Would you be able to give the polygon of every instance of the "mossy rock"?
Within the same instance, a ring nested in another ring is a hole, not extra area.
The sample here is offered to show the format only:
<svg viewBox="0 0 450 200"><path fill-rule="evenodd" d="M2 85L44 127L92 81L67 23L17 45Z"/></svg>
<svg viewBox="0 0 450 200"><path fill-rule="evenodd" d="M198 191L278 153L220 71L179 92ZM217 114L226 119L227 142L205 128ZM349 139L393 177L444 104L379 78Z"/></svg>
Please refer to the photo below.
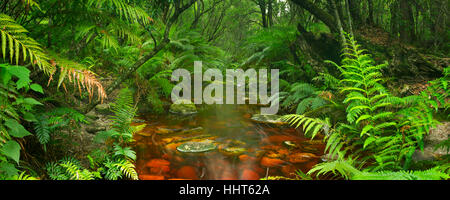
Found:
<svg viewBox="0 0 450 200"><path fill-rule="evenodd" d="M298 148L298 145L292 141L283 141L282 144L287 147L287 148L292 149Z"/></svg>
<svg viewBox="0 0 450 200"><path fill-rule="evenodd" d="M279 115L266 115L256 114L252 116L251 119L253 122L267 124L281 125L285 125L288 123L286 122L285 122L280 119L282 117Z"/></svg>
<svg viewBox="0 0 450 200"><path fill-rule="evenodd" d="M226 143L227 144L223 144L219 145L219 152L223 153L224 155L231 156L238 156L248 151L248 149L244 147L246 144L245 142L238 140L234 140L235 139L231 140L227 140Z"/></svg>
<svg viewBox="0 0 450 200"><path fill-rule="evenodd" d="M95 106L95 108L96 112L100 114L107 115L113 114L113 113L110 109L110 104L99 104Z"/></svg>
<svg viewBox="0 0 450 200"><path fill-rule="evenodd" d="M183 153L201 153L210 151L215 150L217 146L213 142L212 140L203 140L205 141L195 142L187 142L182 144L177 147L177 150Z"/></svg>
<svg viewBox="0 0 450 200"><path fill-rule="evenodd" d="M197 109L195 105L191 101L183 99L180 99L176 101L170 106L169 112L175 114L188 115L197 113Z"/></svg>
<svg viewBox="0 0 450 200"><path fill-rule="evenodd" d="M242 154L243 154L248 151L246 148L240 147L226 147L222 149L221 148L221 152L226 155L231 156L238 156Z"/></svg>

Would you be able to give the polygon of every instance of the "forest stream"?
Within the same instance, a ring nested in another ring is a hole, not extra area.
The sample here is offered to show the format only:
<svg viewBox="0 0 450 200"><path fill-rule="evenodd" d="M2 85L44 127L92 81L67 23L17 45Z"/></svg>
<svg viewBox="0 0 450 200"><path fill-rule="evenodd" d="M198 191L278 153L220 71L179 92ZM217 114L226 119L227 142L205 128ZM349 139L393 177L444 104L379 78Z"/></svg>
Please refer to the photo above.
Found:
<svg viewBox="0 0 450 200"><path fill-rule="evenodd" d="M189 179L198 180L226 180L230 179L255 180L269 176L276 176L295 177L297 168L306 172L319 162L324 145L320 139L311 140L304 137L302 133L295 129L283 124L257 122L251 119L254 109L246 105L214 105L194 115L182 117L173 114L165 116L148 115L144 117L145 122L134 125L146 124L146 127L135 136L136 144L135 148L137 156L136 168L141 180Z"/></svg>

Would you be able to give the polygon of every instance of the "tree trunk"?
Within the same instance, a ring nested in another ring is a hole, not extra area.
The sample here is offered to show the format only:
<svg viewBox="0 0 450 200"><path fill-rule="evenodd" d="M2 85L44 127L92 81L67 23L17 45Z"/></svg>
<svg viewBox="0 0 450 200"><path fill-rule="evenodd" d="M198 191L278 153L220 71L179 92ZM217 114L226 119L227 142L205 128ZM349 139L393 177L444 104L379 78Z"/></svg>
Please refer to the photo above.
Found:
<svg viewBox="0 0 450 200"><path fill-rule="evenodd" d="M348 9L350 13L354 27L357 29L362 23L360 9L360 0L348 0Z"/></svg>
<svg viewBox="0 0 450 200"><path fill-rule="evenodd" d="M400 38L401 38L403 42L407 42L410 43L414 41L415 39L414 19L412 10L410 2L407 2L410 0L400 0L400 13L401 17L400 24Z"/></svg>
<svg viewBox="0 0 450 200"><path fill-rule="evenodd" d="M268 23L271 28L273 25L273 2L274 4L273 0L269 0L268 3L268 14L267 12L268 18Z"/></svg>
<svg viewBox="0 0 450 200"><path fill-rule="evenodd" d="M353 35L353 21L350 11L349 0L346 0L345 2L347 14L349 23L349 30L351 35Z"/></svg>
<svg viewBox="0 0 450 200"><path fill-rule="evenodd" d="M368 0L368 11L369 11L367 20L367 24L372 25L374 25L374 11L373 0Z"/></svg>
<svg viewBox="0 0 450 200"><path fill-rule="evenodd" d="M432 39L434 47L438 47L446 44L448 44L449 37L442 37L446 35L446 27L448 27L448 6L446 5L448 1L436 0L432 0L430 3L430 13L431 23L429 23L433 39Z"/></svg>
<svg viewBox="0 0 450 200"><path fill-rule="evenodd" d="M268 26L267 18L266 13L266 5L265 0L258 0L258 4L260 9L262 18L262 22L263 28L267 28Z"/></svg>
<svg viewBox="0 0 450 200"><path fill-rule="evenodd" d="M52 44L52 37L53 25L53 21L51 16L50 15L48 23L47 42L47 48L51 48Z"/></svg>
<svg viewBox="0 0 450 200"><path fill-rule="evenodd" d="M334 1L336 8L336 9L338 12L339 19L341 19L341 21L342 26L344 30L347 30L349 26L345 20L342 20L343 19L345 19L344 14L345 13L344 8L341 3L342 3L341 0L335 0L335 3ZM334 14L334 9L331 9Z"/></svg>
<svg viewBox="0 0 450 200"><path fill-rule="evenodd" d="M398 2L393 2L390 7L390 12L391 16L390 21L390 31L393 38L396 39L398 38L399 28L398 29L399 24L398 5L399 5Z"/></svg>
<svg viewBox="0 0 450 200"><path fill-rule="evenodd" d="M293 2L309 12L320 20L328 26L332 32L337 33L339 33L339 29L337 27L334 19L332 15L326 12L313 3L309 0L290 0Z"/></svg>
<svg viewBox="0 0 450 200"><path fill-rule="evenodd" d="M335 0L328 0L331 6L334 11L335 19L336 17L337 26L339 30L339 32L341 39L341 43L342 47L345 47L346 41L346 39L342 25L339 15L336 5Z"/></svg>

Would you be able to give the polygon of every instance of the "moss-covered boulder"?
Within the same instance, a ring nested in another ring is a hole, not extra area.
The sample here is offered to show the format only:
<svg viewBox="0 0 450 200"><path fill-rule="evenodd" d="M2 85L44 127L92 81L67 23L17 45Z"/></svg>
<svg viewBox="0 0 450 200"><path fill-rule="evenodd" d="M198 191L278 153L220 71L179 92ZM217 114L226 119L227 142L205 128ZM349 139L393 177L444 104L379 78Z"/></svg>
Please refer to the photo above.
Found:
<svg viewBox="0 0 450 200"><path fill-rule="evenodd" d="M96 104L95 110L98 114L109 115L114 113L110 110L110 105L108 104L98 104L97 106Z"/></svg>
<svg viewBox="0 0 450 200"><path fill-rule="evenodd" d="M177 147L177 150L183 153L201 153L211 151L216 149L216 144L214 144L214 141L210 140L203 140L205 141L193 142L187 142L182 144Z"/></svg>
<svg viewBox="0 0 450 200"><path fill-rule="evenodd" d="M191 101L183 99L180 99L176 101L170 106L169 112L175 114L188 115L197 113L197 109L195 105Z"/></svg>
<svg viewBox="0 0 450 200"><path fill-rule="evenodd" d="M268 115L256 114L251 117L251 121L255 122L256 123L270 124L277 125L287 125L287 122L285 122L280 119L282 117L279 115Z"/></svg>

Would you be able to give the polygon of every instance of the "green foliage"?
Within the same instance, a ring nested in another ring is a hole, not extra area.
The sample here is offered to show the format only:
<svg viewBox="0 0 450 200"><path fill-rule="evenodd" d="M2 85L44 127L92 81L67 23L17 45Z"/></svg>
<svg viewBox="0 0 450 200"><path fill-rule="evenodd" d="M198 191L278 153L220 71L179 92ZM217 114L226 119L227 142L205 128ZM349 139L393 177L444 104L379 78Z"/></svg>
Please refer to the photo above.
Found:
<svg viewBox="0 0 450 200"><path fill-rule="evenodd" d="M195 31L181 29L176 31L172 37L171 36L171 41L169 46L170 50L174 55L174 59L169 64L168 68L172 70L180 68L183 68L193 72L193 65L194 61L202 61L203 68L216 68L223 69L226 67L225 58L225 53L221 49L210 44L202 37L202 35Z"/></svg>
<svg viewBox="0 0 450 200"><path fill-rule="evenodd" d="M358 174L359 172L352 164L353 160L338 160L329 162L320 163L314 166L314 167L306 174L311 175L315 173L316 176L320 176L326 174L331 173L334 175L338 175L338 177L342 177L345 179L350 179L354 174Z"/></svg>
<svg viewBox="0 0 450 200"><path fill-rule="evenodd" d="M37 66L41 69L48 73L52 73L54 71L54 67L48 62L48 58L44 51L39 44L33 39L27 36L26 34L28 31L9 16L4 14L0 14L0 25L2 28L0 29L1 37L1 50L4 60L8 54L9 55L10 63L14 63L18 65L21 59L24 63L30 63Z"/></svg>
<svg viewBox="0 0 450 200"><path fill-rule="evenodd" d="M327 134L328 134L330 130L330 124L328 120L323 120L316 118L310 118L303 115L292 114L290 115L286 115L282 117L281 116L281 120L288 122L289 124L290 125L296 128L302 126L304 131L305 135L310 135L311 138L314 138L322 129L326 135Z"/></svg>
<svg viewBox="0 0 450 200"><path fill-rule="evenodd" d="M133 6L131 5L130 4L129 0L88 0L86 5L89 7L93 6L94 7L98 8L102 8L111 10L117 14L122 18L123 18L132 22L138 23L138 22L142 23L146 25L150 23L152 20L148 15L142 8Z"/></svg>
<svg viewBox="0 0 450 200"><path fill-rule="evenodd" d="M449 102L450 89L449 85L448 85L450 81L450 67L446 67L443 72L444 76L438 79L428 82L431 84L430 85L426 90L421 92L421 97L422 95L425 99L429 99L427 102L437 111L439 108L443 108L447 112L450 107L450 100ZM450 115L450 113L447 117L447 119Z"/></svg>
<svg viewBox="0 0 450 200"><path fill-rule="evenodd" d="M370 160L376 160L374 170L385 169L399 169L403 167L407 167L416 148L422 147L423 143L422 138L435 123L428 108L423 102L422 98L413 96L409 97L400 98L392 96L385 88L382 84L381 70L387 64L374 65L370 55L364 53L364 52L352 37L349 37L348 47L344 48L346 58L342 60L342 65L340 66L332 62L341 72L340 86L340 93L345 94L343 102L346 108L346 121L338 124L335 131L328 137L327 142L326 149L333 155L341 151L354 157L360 156L363 161ZM405 166L400 166L402 162Z"/></svg>
<svg viewBox="0 0 450 200"><path fill-rule="evenodd" d="M96 134L95 141L105 145L88 155L89 169L73 159L65 159L47 164L48 177L59 180L104 179L113 180L138 178L133 163L137 157L131 146L134 132L140 128L129 125L136 114L136 105L144 101L150 105L151 113L163 114L165 104L174 86L169 77L174 69L185 68L192 72L193 61L202 61L205 68L249 68L280 69L280 96L284 97L281 107L284 111L297 114L284 116L283 119L313 138L324 132L326 143L326 153L339 156L339 161L317 165L312 174L297 173L300 179L310 179L313 174L327 175L332 174L349 179L434 179L449 178L439 173L448 173L448 168L442 168L449 156L433 162L428 171L411 171L413 153L424 148L423 137L435 124L435 118L447 113L449 107L448 96L449 68L444 69L444 77L430 82L430 86L418 96L395 97L383 86L385 78L382 74L385 64L379 65L350 37L344 51L344 59L333 70L323 66L322 59L336 56L331 49L337 46L335 42L338 30L329 1L303 1L259 1L206 0L185 4L192 1L98 0L71 0L61 1L12 0L0 2L0 140L0 179L34 179L21 170L30 170L55 157L59 152L52 151L60 136L80 132L80 124L86 123L84 116L71 108L82 108L93 99L103 101L107 94L101 83L111 84L111 89L124 86L132 89L122 91L112 109L114 113L112 129ZM397 44L400 38L400 48L393 47L395 57L391 57L396 67L402 68L405 61L423 64L419 68L432 74L446 61L426 54L431 46L442 51L442 58L447 54L449 33L444 27L447 11L440 1L417 1L413 2L389 0L385 6L382 1L353 5L354 0L340 5L342 30L353 32L367 41L369 47L387 46L387 40ZM376 11L377 19L372 23L362 22L373 18L365 10ZM449 142L445 141L435 147L449 148ZM424 46L424 50L414 47L413 41ZM367 167L363 173L354 164ZM282 177L268 177L265 179L287 179ZM419 57L409 57L409 50ZM412 41L405 45L401 44L404 39ZM63 89L66 95L52 89ZM42 145L45 155L38 150ZM380 52L373 51L377 59ZM414 34L418 37L403 37ZM73 97L72 92L82 98ZM70 105L67 100L78 104ZM187 7L186 12L178 12ZM409 6L399 5L406 2Z"/></svg>
<svg viewBox="0 0 450 200"><path fill-rule="evenodd" d="M317 110L323 107L329 103L329 102L319 95L323 92L320 91L311 84L307 83L295 83L291 86L290 93L286 95L287 97L283 100L282 107L291 107L296 105L296 114L303 114L308 111L312 111Z"/></svg>
<svg viewBox="0 0 450 200"><path fill-rule="evenodd" d="M112 129L115 133L111 137L120 144L125 144L131 142L133 139L133 129L130 125L133 119L136 114L136 109L133 103L133 97L131 91L127 89L122 89L115 102L111 104L111 111L114 112L114 116L111 117L112 121Z"/></svg>
<svg viewBox="0 0 450 200"><path fill-rule="evenodd" d="M367 172L363 172L356 174L352 177L352 180L446 180L450 178L450 176L447 174L440 171L436 168L435 168L423 171L399 171L395 172L387 171L372 172L372 173Z"/></svg>
<svg viewBox="0 0 450 200"><path fill-rule="evenodd" d="M111 109L115 114L112 118L112 129L98 133L94 139L94 141L109 144L106 151L94 151L90 157L91 166L96 168L106 180L117 180L125 177L133 180L137 180L138 176L134 168L133 162L136 158L136 154L129 145L133 140L133 134L140 129L132 126L131 123L136 114L136 109L133 104L133 99L132 92L128 89L122 89L115 102L111 104Z"/></svg>
<svg viewBox="0 0 450 200"><path fill-rule="evenodd" d="M429 101L424 95L418 96L409 96L401 98L391 95L383 85L381 70L387 64L375 65L373 59L363 51L353 38L349 37L347 46L344 50L344 58L341 65L328 61L339 69L342 77L336 78L323 72L318 78L325 82L329 88L333 90L338 89L340 94L334 96L334 100L327 98L330 102L336 105L336 109L343 107L346 114L345 120L335 118L336 124L332 126L328 120L324 121L317 118L311 118L304 115L287 115L282 118L296 128L303 125L304 134L309 134L313 137L322 129L327 129L325 136L326 144L325 151L332 157L338 156L339 160L319 164L309 171L309 175L314 173L318 176L330 173L349 180L356 174L358 179L369 176L395 178L394 175L402 176L406 174L410 174L408 179L422 179L420 171L416 174L400 170L407 170L411 163L412 155L417 149L423 149L423 137L436 123L432 116L432 111L429 107ZM317 89L307 84L301 84L298 90L310 95ZM447 177L435 171L431 170L422 173L429 173L431 178L438 179ZM353 164L361 165L368 162L365 173L359 173ZM293 95L298 99L306 95ZM369 173L381 172L375 175ZM298 105L304 107L303 102Z"/></svg>
<svg viewBox="0 0 450 200"><path fill-rule="evenodd" d="M24 67L20 66L12 66L8 64L0 64L0 107L2 108L0 111L0 179L9 179L22 177L25 178L23 174L20 177L19 170L15 166L20 164L20 152L22 148L17 139L23 138L32 134L24 127L26 121L31 122L36 121L34 110L34 106L43 105L38 101L31 97L27 97L28 94L32 92L28 90L30 89L37 92L42 92L38 88L38 84L32 83L29 77L30 71Z"/></svg>
<svg viewBox="0 0 450 200"><path fill-rule="evenodd" d="M250 37L249 37L244 46L246 52L250 53L245 61L241 65L241 67L245 66L254 65L258 66L264 63L268 64L273 62L277 62L284 59L289 58L290 54L292 56L291 52L286 46L286 44L290 44L295 38L297 32L296 27L290 26L288 27L273 27L270 29L263 29L257 32Z"/></svg>
<svg viewBox="0 0 450 200"><path fill-rule="evenodd" d="M42 112L41 114L37 115L37 120L33 122L34 124L34 128L35 134L38 140L43 146L44 150L46 151L47 144L51 141L52 135L60 135L65 132L69 132L72 130L79 128L80 124L87 123L84 115L75 110L71 108L62 107L58 107L46 112Z"/></svg>
<svg viewBox="0 0 450 200"><path fill-rule="evenodd" d="M317 165L307 173L310 175L314 174L318 176L331 173L339 178L341 177L348 180L446 180L450 178L450 175L443 170L442 168L438 167L422 171L419 170L415 171L407 171L403 170L397 171L376 171L378 172L361 171L354 167L353 164L354 161L350 160L339 160L334 161L321 163Z"/></svg>
<svg viewBox="0 0 450 200"><path fill-rule="evenodd" d="M77 160L72 157L67 157L62 159L57 162L53 162L47 163L46 168L47 173L50 179L57 180L94 180L97 176L98 178L98 172L92 172L88 170L83 168L78 160Z"/></svg>

